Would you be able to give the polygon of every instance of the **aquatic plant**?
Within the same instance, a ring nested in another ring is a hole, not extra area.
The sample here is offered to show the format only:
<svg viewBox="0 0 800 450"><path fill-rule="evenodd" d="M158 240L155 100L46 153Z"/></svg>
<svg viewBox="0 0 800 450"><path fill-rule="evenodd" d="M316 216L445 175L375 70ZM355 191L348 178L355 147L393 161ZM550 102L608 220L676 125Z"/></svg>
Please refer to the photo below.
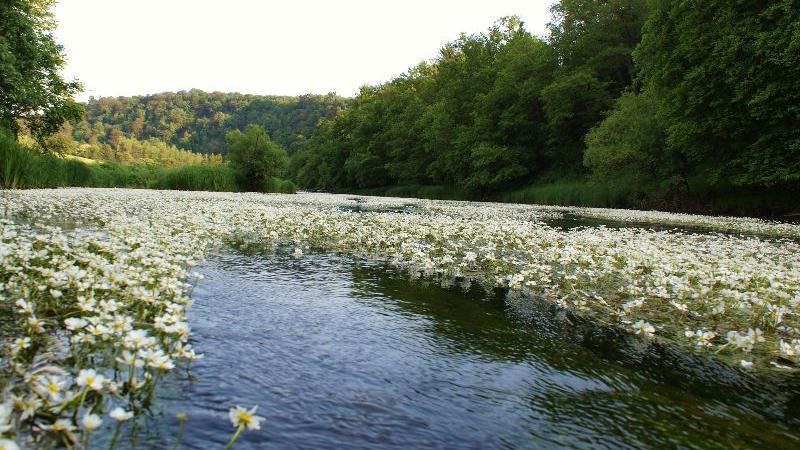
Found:
<svg viewBox="0 0 800 450"><path fill-rule="evenodd" d="M196 359L185 314L191 290L191 267L211 249L226 245L263 248L284 246L300 258L309 251L339 252L389 262L413 275L454 282L506 287L513 297L542 299L589 320L624 329L646 341L658 341L710 355L743 370L794 370L800 363L800 251L799 226L766 221L609 210L344 196L321 194L278 195L100 189L5 191L0 199L0 257L1 309L14 320L9 334L4 332L4 402L0 412L0 437L20 443L53 446L86 441L109 413L115 430L134 422L151 402L156 382L174 368ZM746 234L692 233L675 230L658 231L641 228L578 227L567 231L547 224L565 214L690 226ZM233 408L230 418L236 430L228 445L232 445L244 428L257 429L261 419L251 409Z"/></svg>

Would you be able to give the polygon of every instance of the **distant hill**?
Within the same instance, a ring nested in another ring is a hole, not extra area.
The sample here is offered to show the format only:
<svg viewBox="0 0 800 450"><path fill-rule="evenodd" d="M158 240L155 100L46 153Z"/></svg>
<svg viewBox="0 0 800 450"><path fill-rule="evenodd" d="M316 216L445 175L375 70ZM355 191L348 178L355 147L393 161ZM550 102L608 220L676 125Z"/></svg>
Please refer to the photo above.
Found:
<svg viewBox="0 0 800 450"><path fill-rule="evenodd" d="M129 137L144 140L152 138L198 153L225 153L225 134L230 130L243 129L250 123L262 125L268 132L272 140L285 147L290 154L306 139L311 136L320 118L334 116L349 100L336 95L264 96L191 90L172 93L162 93L144 96L91 98L86 105L86 115L82 122L75 124L71 133L77 141L91 144L104 143L115 146L121 137Z"/></svg>

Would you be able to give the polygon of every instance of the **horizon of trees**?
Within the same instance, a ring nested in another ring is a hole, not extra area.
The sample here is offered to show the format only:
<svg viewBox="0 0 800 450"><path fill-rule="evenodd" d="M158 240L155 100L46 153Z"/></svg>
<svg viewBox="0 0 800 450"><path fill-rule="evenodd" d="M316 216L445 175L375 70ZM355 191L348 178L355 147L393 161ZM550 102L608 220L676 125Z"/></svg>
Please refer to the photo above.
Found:
<svg viewBox="0 0 800 450"><path fill-rule="evenodd" d="M171 92L129 97L111 97L91 98L85 105L86 113L83 119L72 124L72 134L75 140L90 144L102 143L114 146L123 136L140 140L157 139L171 145L198 153L223 154L227 153L226 134L233 130L244 130L250 123L262 126L274 141L291 153L297 148L313 133L320 117L333 117L348 101L332 93L326 95L276 96L267 96L233 93L209 92L193 89L188 91Z"/></svg>

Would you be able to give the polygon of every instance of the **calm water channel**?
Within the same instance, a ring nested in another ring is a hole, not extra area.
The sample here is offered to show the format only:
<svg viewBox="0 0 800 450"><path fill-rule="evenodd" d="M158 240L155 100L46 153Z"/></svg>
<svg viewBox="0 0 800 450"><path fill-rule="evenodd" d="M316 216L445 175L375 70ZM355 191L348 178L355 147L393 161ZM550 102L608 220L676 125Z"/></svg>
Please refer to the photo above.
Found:
<svg viewBox="0 0 800 450"><path fill-rule="evenodd" d="M189 414L182 448L221 448L234 430L227 419L227 409L235 404L260 406L259 414L267 417L260 432L244 432L235 449L322 449L665 448L800 448L800 397L791 381L753 382L710 365L699 367L627 337L559 322L545 312L513 310L501 294L488 294L481 290L447 289L408 278L384 267L333 255L307 255L299 259L284 255L248 255L232 251L212 256L200 269L205 276L194 291L190 318L195 348L206 356L193 366L190 377L184 373L165 382L153 416L139 435L137 448L170 448L177 424L174 413L181 409Z"/></svg>

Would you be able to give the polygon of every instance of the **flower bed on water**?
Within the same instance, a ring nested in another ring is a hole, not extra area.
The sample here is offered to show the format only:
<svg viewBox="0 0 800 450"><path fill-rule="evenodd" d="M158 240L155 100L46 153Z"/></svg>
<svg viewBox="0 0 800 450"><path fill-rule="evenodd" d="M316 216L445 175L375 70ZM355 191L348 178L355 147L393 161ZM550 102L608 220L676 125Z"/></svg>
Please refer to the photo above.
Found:
<svg viewBox="0 0 800 450"><path fill-rule="evenodd" d="M794 370L800 363L800 250L798 226L757 220L668 215L658 213L381 198L359 198L321 194L276 195L101 189L5 191L0 199L0 280L2 291L0 307L4 394L0 414L0 448L14 448L15 442L43 446L73 445L88 438L104 419L115 421L114 440L122 423L131 420L150 403L155 383L173 368L197 358L189 343L190 326L185 320L192 278L188 271L210 249L224 245L291 246L298 258L306 251L333 251L388 261L414 275L507 288L521 295L545 300L594 321L627 330L642 337L684 346L749 370ZM590 217L681 225L773 237L712 233L704 234L630 228L582 227L564 230L546 224L566 213ZM233 408L230 419L237 429L258 428L258 417L246 410Z"/></svg>

